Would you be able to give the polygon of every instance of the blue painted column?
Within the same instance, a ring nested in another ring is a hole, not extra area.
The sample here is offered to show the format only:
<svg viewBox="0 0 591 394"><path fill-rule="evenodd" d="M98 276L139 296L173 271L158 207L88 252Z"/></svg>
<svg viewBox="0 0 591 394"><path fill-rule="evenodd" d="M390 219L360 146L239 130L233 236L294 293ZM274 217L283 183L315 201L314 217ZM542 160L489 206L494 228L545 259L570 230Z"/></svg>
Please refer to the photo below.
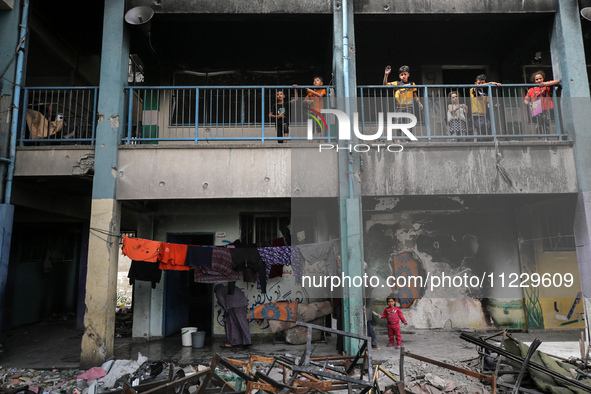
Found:
<svg viewBox="0 0 591 394"><path fill-rule="evenodd" d="M574 142L574 151L576 170L579 192L575 216L574 230L578 264L586 316L591 312L591 173L589 169L591 165L591 109L591 103L582 36L581 24L577 0L561 0L556 2L557 9L551 37L551 48L554 78L560 78L563 89L562 100L563 120L564 128L568 135ZM587 333L591 327L588 319L586 319ZM591 23L587 20L582 23Z"/></svg>
<svg viewBox="0 0 591 394"><path fill-rule="evenodd" d="M352 132L352 141L339 141L340 148L338 154L341 251L342 268L344 275L351 277L363 276L363 230L361 208L360 184L355 174L359 174L359 154L355 152L350 153L348 148L357 142ZM353 0L335 1L333 3L333 38L334 42L333 57L334 78L337 95L337 107L348 114L349 119L353 120L353 114L356 110L356 76ZM363 288L354 286L342 288L344 296L343 303L343 330L360 335L366 335L365 322L365 315L363 311ZM344 343L345 351L350 354L357 352L360 345L359 341L346 338Z"/></svg>
<svg viewBox="0 0 591 394"><path fill-rule="evenodd" d="M8 10L0 11L0 73L6 70L4 76L5 80L0 80L0 96L12 95L13 85L9 81L14 81L15 73L16 57L15 53L19 40L19 29L21 4L21 0L14 0L14 6L12 10Z"/></svg>
<svg viewBox="0 0 591 394"><path fill-rule="evenodd" d="M10 134L12 126L14 84L16 80L17 60L17 47L19 43L21 32L20 26L22 4L21 0L14 0L13 9L0 11L0 74L0 100L0 158L9 158ZM4 309L6 284L7 280L14 213L14 206L6 203L6 198L0 206L0 321L2 321ZM0 161L0 175L2 179L6 178L8 161ZM4 182L0 182L0 196L4 196L6 188Z"/></svg>
<svg viewBox="0 0 591 394"><path fill-rule="evenodd" d="M92 202L90 226L88 266L87 271L84 324L85 332L83 336L80 363L81 368L87 368L101 364L113 355L115 314L121 206L116 199L117 174L118 170L118 147L124 128L125 101L124 88L127 84L129 49L129 38L124 24L125 2L120 0L105 0L98 110L99 116L95 149L95 172L93 182Z"/></svg>

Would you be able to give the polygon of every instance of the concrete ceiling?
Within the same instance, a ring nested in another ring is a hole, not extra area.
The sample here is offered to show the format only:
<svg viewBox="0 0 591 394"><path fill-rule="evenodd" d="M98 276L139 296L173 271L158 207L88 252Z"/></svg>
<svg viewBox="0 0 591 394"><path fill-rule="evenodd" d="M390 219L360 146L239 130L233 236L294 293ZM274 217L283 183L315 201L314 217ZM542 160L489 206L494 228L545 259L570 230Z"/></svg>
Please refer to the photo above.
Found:
<svg viewBox="0 0 591 394"><path fill-rule="evenodd" d="M138 4L148 4L156 10L151 26L151 42L147 37L131 28L131 52L139 55L146 67L146 82L150 84L173 84L173 72L184 71L195 72L236 71L230 79L209 80L208 84L307 84L317 73L329 82L332 68L332 14L278 13L251 14L238 9L224 14L208 13L206 6L212 7L217 2L201 0L196 2L129 0L128 7ZM368 12L356 16L356 57L358 84L380 84L384 65L410 64L415 82L420 82L420 66L443 64L492 64L506 80L521 82L521 66L532 61L536 52L544 52L549 59L549 34L552 23L552 13L548 11L525 14L421 14L401 15L390 11L379 14ZM28 74L51 82L50 76L61 74L68 76L74 70L83 75L80 65L91 57L100 58L104 1L63 0L59 6L45 0L31 0L33 26L30 44ZM99 68L95 66L81 78L70 78L72 85L97 85ZM591 39L591 21L582 24L587 48ZM551 2L542 0L524 3L530 6L548 6ZM182 13L190 3L201 13ZM356 7L368 7L374 2L356 2ZM408 2L392 0L388 3L398 7ZM309 3L326 5L326 1L313 1ZM508 8L516 1L504 2ZM224 2L226 8L235 2ZM459 43L450 47L450 41Z"/></svg>

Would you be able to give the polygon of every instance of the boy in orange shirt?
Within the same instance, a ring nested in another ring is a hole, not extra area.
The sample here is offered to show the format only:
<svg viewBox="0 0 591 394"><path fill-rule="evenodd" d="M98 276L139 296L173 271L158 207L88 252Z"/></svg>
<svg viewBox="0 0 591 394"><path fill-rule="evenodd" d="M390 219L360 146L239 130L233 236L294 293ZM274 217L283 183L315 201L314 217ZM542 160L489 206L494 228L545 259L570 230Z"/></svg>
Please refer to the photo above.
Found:
<svg viewBox="0 0 591 394"><path fill-rule="evenodd" d="M320 112L324 107L324 98L326 95L326 89L314 89L306 88L307 94L304 99L304 103L310 108L318 112ZM313 86L323 86L323 79L317 75L313 80ZM321 131L317 124L314 124L314 129L315 127L317 137L321 137Z"/></svg>

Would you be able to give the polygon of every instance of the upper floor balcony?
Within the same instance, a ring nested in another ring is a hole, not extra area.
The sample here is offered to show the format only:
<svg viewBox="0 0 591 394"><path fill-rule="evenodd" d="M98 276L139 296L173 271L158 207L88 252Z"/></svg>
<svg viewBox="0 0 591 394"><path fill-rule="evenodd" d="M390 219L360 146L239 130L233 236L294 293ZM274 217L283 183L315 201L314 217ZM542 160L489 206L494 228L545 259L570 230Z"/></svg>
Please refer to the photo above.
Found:
<svg viewBox="0 0 591 394"><path fill-rule="evenodd" d="M392 86L359 86L357 98L346 101L336 98L331 86L202 86L130 87L126 89L127 107L123 117L119 154L119 176L118 199L172 198L338 196L337 172L338 121L334 115L322 113L322 109L351 109L351 127L367 138L345 148L362 153L364 176L359 177L365 195L560 193L577 191L572 147L563 125L562 104L555 87L548 88L553 94L541 97L539 85L512 84L508 85L416 85L411 88ZM15 176L69 175L82 159L92 155L98 122L104 117L97 110L98 88L25 88L18 150ZM410 121L408 114L416 115L416 125L409 128L416 141L398 130L391 130L391 139L387 138L388 121L402 123ZM327 94L307 97L310 88ZM194 177L195 186L186 183L189 176ZM208 174L214 173L220 176L214 182ZM197 170L185 163L200 163Z"/></svg>
<svg viewBox="0 0 591 394"><path fill-rule="evenodd" d="M126 91L128 106L123 121L121 144L193 144L231 141L267 144L311 139L307 135L308 119L313 120L314 128L321 128L311 137L318 142L334 143L338 137L336 117L314 112L323 109L351 109L358 114L356 125L362 135L373 135L380 126L379 115L386 122L388 113L410 113L416 116L417 122L411 129L414 136L421 142L561 141L567 139L561 123L561 103L556 94L542 97L538 85L512 84L499 86L487 85L413 85L412 89L396 86L358 86L358 98L346 101L335 98L333 87L295 86L144 87L129 87ZM98 88L25 88L20 131L18 146L79 145L94 145L97 123L100 117L97 111ZM277 117L277 98L279 91L284 97L280 106L287 114ZM321 91L321 97L306 95L309 89ZM289 126L285 133L277 134L277 128ZM526 97L533 88L534 98ZM317 125L322 114L326 121ZM385 130L380 139L387 140ZM408 136L401 136L398 140L408 140Z"/></svg>

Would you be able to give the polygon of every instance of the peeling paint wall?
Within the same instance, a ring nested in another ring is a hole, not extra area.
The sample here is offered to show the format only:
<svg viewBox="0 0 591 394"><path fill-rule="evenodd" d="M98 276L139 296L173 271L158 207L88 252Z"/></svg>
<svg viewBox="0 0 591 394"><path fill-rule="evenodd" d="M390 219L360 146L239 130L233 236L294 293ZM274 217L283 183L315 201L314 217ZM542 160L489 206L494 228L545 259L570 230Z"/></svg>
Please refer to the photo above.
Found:
<svg viewBox="0 0 591 394"><path fill-rule="evenodd" d="M413 260L424 278L450 276L486 278L490 275L520 273L519 257L514 215L511 208L492 203L487 209L470 210L461 198L451 198L433 199L421 209L411 208L410 198L382 198L366 200L365 231L366 261L372 270L382 277L403 275L405 271L412 271ZM415 289L414 294L419 294L403 312L414 328L461 328L484 329L492 327L505 328L525 328L525 316L521 291L517 289L485 286L481 287L475 282L451 282L434 288L427 283L422 289ZM411 291L403 286L374 289L375 310L385 306L385 297L392 291L397 292L402 304ZM406 254L413 256L394 267L392 263Z"/></svg>
<svg viewBox="0 0 591 394"><path fill-rule="evenodd" d="M575 173L573 150L570 143L557 142L549 149L547 145L527 145L511 142L506 144L501 142L496 146L485 146L461 147L451 144L423 144L419 143L407 144L401 153L390 153L384 150L380 152L376 150L364 154L364 168L362 176L362 193L367 196L436 195L518 194L527 193L564 193L577 191L577 181ZM498 169L503 167L511 182L507 182ZM502 157L502 167L498 164Z"/></svg>

